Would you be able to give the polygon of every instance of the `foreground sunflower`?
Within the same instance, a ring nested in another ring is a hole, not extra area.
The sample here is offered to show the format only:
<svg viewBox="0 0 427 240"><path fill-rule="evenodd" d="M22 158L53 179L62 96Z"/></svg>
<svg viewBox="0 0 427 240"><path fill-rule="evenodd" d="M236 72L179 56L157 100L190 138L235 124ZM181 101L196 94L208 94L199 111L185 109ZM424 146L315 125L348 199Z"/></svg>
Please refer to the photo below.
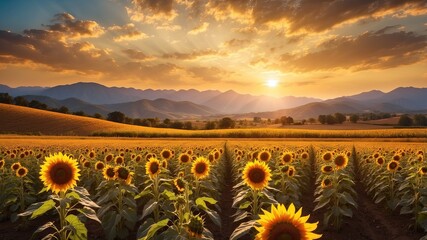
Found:
<svg viewBox="0 0 427 240"><path fill-rule="evenodd" d="M344 169L348 164L349 159L348 158L346 154L338 154L334 159L334 164L335 162L336 169Z"/></svg>
<svg viewBox="0 0 427 240"><path fill-rule="evenodd" d="M303 240L319 239L322 235L313 233L313 232L317 227L318 222L314 223L307 223L309 216L301 216L302 212L302 207L296 212L295 206L292 203L286 210L285 205L281 204L276 207L273 204L271 212L269 212L263 209L264 215L259 215L260 219L256 221L262 226L256 228L259 233L255 236L257 240L271 240L280 239Z"/></svg>
<svg viewBox="0 0 427 240"><path fill-rule="evenodd" d="M112 166L107 164L104 168L103 171L103 175L106 180L115 180L116 178L116 176L115 167Z"/></svg>
<svg viewBox="0 0 427 240"><path fill-rule="evenodd" d="M59 152L49 156L45 157L45 161L41 168L40 174L40 178L47 190L51 190L55 193L64 192L76 186L80 175L77 160L70 157Z"/></svg>
<svg viewBox="0 0 427 240"><path fill-rule="evenodd" d="M161 169L160 161L158 159L151 157L153 158L150 158L148 162L147 162L145 166L146 168L146 174L147 174L151 177L149 178L153 178L155 177L160 173Z"/></svg>
<svg viewBox="0 0 427 240"><path fill-rule="evenodd" d="M124 182L129 185L130 184L132 180L133 172L132 172L127 168L123 166L117 166L115 169L116 174L116 178L123 181Z"/></svg>
<svg viewBox="0 0 427 240"><path fill-rule="evenodd" d="M198 157L193 163L192 165L191 172L197 179L203 179L209 176L210 166L209 162L206 158L202 157Z"/></svg>
<svg viewBox="0 0 427 240"><path fill-rule="evenodd" d="M261 190L267 186L269 181L271 178L271 172L269 168L264 162L259 161L255 161L253 162L248 162L245 167L243 171L243 179L248 186L255 190Z"/></svg>

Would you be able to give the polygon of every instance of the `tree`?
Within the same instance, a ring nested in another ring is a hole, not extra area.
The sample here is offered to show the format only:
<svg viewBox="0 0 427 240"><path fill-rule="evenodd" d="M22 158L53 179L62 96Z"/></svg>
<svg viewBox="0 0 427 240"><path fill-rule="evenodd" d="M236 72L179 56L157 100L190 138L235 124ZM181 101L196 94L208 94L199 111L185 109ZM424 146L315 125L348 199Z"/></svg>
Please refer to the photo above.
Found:
<svg viewBox="0 0 427 240"><path fill-rule="evenodd" d="M414 125L421 126L427 126L427 117L425 115L421 114L418 114L414 115Z"/></svg>
<svg viewBox="0 0 427 240"><path fill-rule="evenodd" d="M205 125L205 129L209 130L217 128L216 127L216 123L213 121L207 121Z"/></svg>
<svg viewBox="0 0 427 240"><path fill-rule="evenodd" d="M229 117L226 117L222 118L219 122L219 128L227 129L230 128L234 128L235 126L235 121L233 120Z"/></svg>
<svg viewBox="0 0 427 240"><path fill-rule="evenodd" d="M310 124L314 124L316 121L316 119L314 118L309 118L308 121Z"/></svg>
<svg viewBox="0 0 427 240"><path fill-rule="evenodd" d="M14 104L20 106L28 106L29 102L24 97L20 96L16 97L14 99Z"/></svg>
<svg viewBox="0 0 427 240"><path fill-rule="evenodd" d="M98 113L95 113L93 116L93 117L98 119L102 119L102 115Z"/></svg>
<svg viewBox="0 0 427 240"><path fill-rule="evenodd" d="M36 100L32 100L28 105L29 107L39 109L45 110L47 109L47 105Z"/></svg>
<svg viewBox="0 0 427 240"><path fill-rule="evenodd" d="M280 119L282 125L288 125L294 123L294 121L292 117L288 116L282 116Z"/></svg>
<svg viewBox="0 0 427 240"><path fill-rule="evenodd" d="M69 113L69 109L67 107L63 106L62 107L58 109L58 112L62 113L67 114Z"/></svg>
<svg viewBox="0 0 427 240"><path fill-rule="evenodd" d="M262 121L261 117L259 117L255 116L254 118L253 116L253 122L258 123L260 123Z"/></svg>
<svg viewBox="0 0 427 240"><path fill-rule="evenodd" d="M163 123L167 126L169 126L171 124L171 120L167 118L163 120Z"/></svg>
<svg viewBox="0 0 427 240"><path fill-rule="evenodd" d="M326 116L326 123L329 124L333 124L337 123L337 122L334 116L333 116L329 114L329 115Z"/></svg>
<svg viewBox="0 0 427 240"><path fill-rule="evenodd" d="M326 124L326 115L319 115L318 117L318 121L322 124Z"/></svg>
<svg viewBox="0 0 427 240"><path fill-rule="evenodd" d="M122 123L125 121L125 117L126 117L124 113L117 111L113 111L115 112L108 113L107 120L115 122Z"/></svg>
<svg viewBox="0 0 427 240"><path fill-rule="evenodd" d="M353 123L357 123L357 122L359 119L359 115L355 114L352 114L350 117L350 121Z"/></svg>
<svg viewBox="0 0 427 240"><path fill-rule="evenodd" d="M335 122L341 124L346 121L346 116L344 114L340 113L336 113L334 114Z"/></svg>
<svg viewBox="0 0 427 240"><path fill-rule="evenodd" d="M178 129L182 129L184 126L184 124L180 121L173 121L175 122L171 123L171 128Z"/></svg>
<svg viewBox="0 0 427 240"><path fill-rule="evenodd" d="M7 93L0 93L0 103L11 104L13 103L13 98Z"/></svg>
<svg viewBox="0 0 427 240"><path fill-rule="evenodd" d="M400 126L411 126L413 123L412 117L411 119L408 115L404 114L406 115L402 115L399 119L398 124Z"/></svg>
<svg viewBox="0 0 427 240"><path fill-rule="evenodd" d="M187 120L184 124L184 129L191 130L193 129L192 122L188 121Z"/></svg>
<svg viewBox="0 0 427 240"><path fill-rule="evenodd" d="M74 115L81 116L85 116L85 115L84 111L78 111L71 113Z"/></svg>

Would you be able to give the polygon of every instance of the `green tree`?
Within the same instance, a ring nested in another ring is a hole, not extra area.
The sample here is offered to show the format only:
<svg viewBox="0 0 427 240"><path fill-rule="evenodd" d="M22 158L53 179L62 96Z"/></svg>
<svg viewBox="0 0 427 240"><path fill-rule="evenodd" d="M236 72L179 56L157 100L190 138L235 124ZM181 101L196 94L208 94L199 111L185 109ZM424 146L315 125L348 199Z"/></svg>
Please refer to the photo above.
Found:
<svg viewBox="0 0 427 240"><path fill-rule="evenodd" d="M225 129L234 128L235 126L235 121L229 117L226 117L222 118L219 122L219 128Z"/></svg>
<svg viewBox="0 0 427 240"><path fill-rule="evenodd" d="M326 123L332 125L330 124L334 124L337 123L336 119L332 114L331 116L330 114L326 116Z"/></svg>
<svg viewBox="0 0 427 240"><path fill-rule="evenodd" d="M117 111L113 111L115 112L108 113L107 120L115 122L122 123L125 121L125 117L126 117L124 113Z"/></svg>
<svg viewBox="0 0 427 240"><path fill-rule="evenodd" d="M319 115L318 117L318 121L322 124L326 124L326 115Z"/></svg>
<svg viewBox="0 0 427 240"><path fill-rule="evenodd" d="M216 127L216 123L213 121L207 121L205 125L205 129L209 130L217 128Z"/></svg>
<svg viewBox="0 0 427 240"><path fill-rule="evenodd" d="M414 125L421 126L427 126L427 117L425 115L421 114L418 114L414 115Z"/></svg>
<svg viewBox="0 0 427 240"><path fill-rule="evenodd" d="M13 103L13 98L7 93L0 93L0 103L11 104Z"/></svg>
<svg viewBox="0 0 427 240"><path fill-rule="evenodd" d="M14 99L14 104L20 106L28 106L29 102L24 97L20 96L16 97Z"/></svg>
<svg viewBox="0 0 427 240"><path fill-rule="evenodd" d="M409 116L405 114L405 115L400 116L398 123L399 126L412 126L413 123L413 119L409 117Z"/></svg>
<svg viewBox="0 0 427 240"><path fill-rule="evenodd" d="M346 116L344 114L340 113L335 113L334 116L336 123L342 124L342 123L346 121Z"/></svg>
<svg viewBox="0 0 427 240"><path fill-rule="evenodd" d="M359 115L355 114L352 114L350 117L350 121L353 123L357 123L359 119Z"/></svg>

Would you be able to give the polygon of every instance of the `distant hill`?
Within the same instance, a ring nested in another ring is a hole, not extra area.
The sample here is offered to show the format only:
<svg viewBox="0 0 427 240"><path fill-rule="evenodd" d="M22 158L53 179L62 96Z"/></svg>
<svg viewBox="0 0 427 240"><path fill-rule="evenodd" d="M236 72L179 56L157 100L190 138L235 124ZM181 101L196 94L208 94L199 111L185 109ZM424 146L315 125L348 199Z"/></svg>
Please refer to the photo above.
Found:
<svg viewBox="0 0 427 240"><path fill-rule="evenodd" d="M167 118L172 119L180 119L199 118L203 116L207 116L217 114L217 111L208 107L191 103L193 102L183 101L177 102L165 99L147 100L142 100L131 102L115 104L99 105L91 104L75 98L68 98L63 100L59 100L49 97L43 96L25 95L24 97L29 101L36 100L45 104L50 108L56 108L58 109L63 106L67 107L70 112L82 111L87 115L94 115L96 112L106 117L110 112L119 111L132 118L158 118L163 119Z"/></svg>
<svg viewBox="0 0 427 240"><path fill-rule="evenodd" d="M3 115L0 119L0 133L9 133L32 134L39 133L45 135L90 135L94 132L123 131L148 131L152 128L116 123L104 120L58 113L24 107L6 104L0 104L0 111ZM156 129L157 131L161 131L160 129Z"/></svg>
<svg viewBox="0 0 427 240"><path fill-rule="evenodd" d="M112 111L119 111L123 112L127 116L133 118L148 118L157 117L161 119L169 118L170 119L185 119L212 115L217 113L217 111L208 107L200 105L187 101L183 101L177 102L165 99L148 100L144 99L139 101L126 103L107 105L102 105L104 106Z"/></svg>
<svg viewBox="0 0 427 240"><path fill-rule="evenodd" d="M55 99L62 100L70 98L76 98L88 103L97 105L133 102L144 99L148 100L165 99L173 101L190 101L196 104L204 105L223 113L239 113L270 110L275 110L299 106L311 102L316 102L321 101L320 99L301 97L289 97L277 98L265 96L255 96L247 94L242 94L232 91L222 92L215 90L198 91L194 89L184 90L157 90L149 89L143 90L131 88L107 87L103 85L95 83L86 83L81 82L68 85L61 85L49 88L41 88L37 87L25 89L17 88L10 88L4 85L0 85L0 92L8 92L11 96L28 95L36 95L47 96Z"/></svg>

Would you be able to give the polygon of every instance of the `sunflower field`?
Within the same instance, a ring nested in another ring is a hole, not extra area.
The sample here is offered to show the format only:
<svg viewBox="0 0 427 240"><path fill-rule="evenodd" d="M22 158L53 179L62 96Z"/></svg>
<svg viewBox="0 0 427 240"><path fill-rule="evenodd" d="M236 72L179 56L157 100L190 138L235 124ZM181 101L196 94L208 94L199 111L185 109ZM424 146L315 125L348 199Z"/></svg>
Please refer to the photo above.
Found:
<svg viewBox="0 0 427 240"><path fill-rule="evenodd" d="M427 239L424 235L427 230L427 165L425 161L426 144L420 143L408 143L316 142L212 140L191 142L183 140L136 141L131 144L123 144L119 141L93 144L84 140L66 145L57 143L35 144L4 144L0 149L0 239L41 239L233 239L348 239L348 234L358 234L355 239L377 239L407 237L402 239ZM374 229L381 229L387 233L376 234Z"/></svg>

